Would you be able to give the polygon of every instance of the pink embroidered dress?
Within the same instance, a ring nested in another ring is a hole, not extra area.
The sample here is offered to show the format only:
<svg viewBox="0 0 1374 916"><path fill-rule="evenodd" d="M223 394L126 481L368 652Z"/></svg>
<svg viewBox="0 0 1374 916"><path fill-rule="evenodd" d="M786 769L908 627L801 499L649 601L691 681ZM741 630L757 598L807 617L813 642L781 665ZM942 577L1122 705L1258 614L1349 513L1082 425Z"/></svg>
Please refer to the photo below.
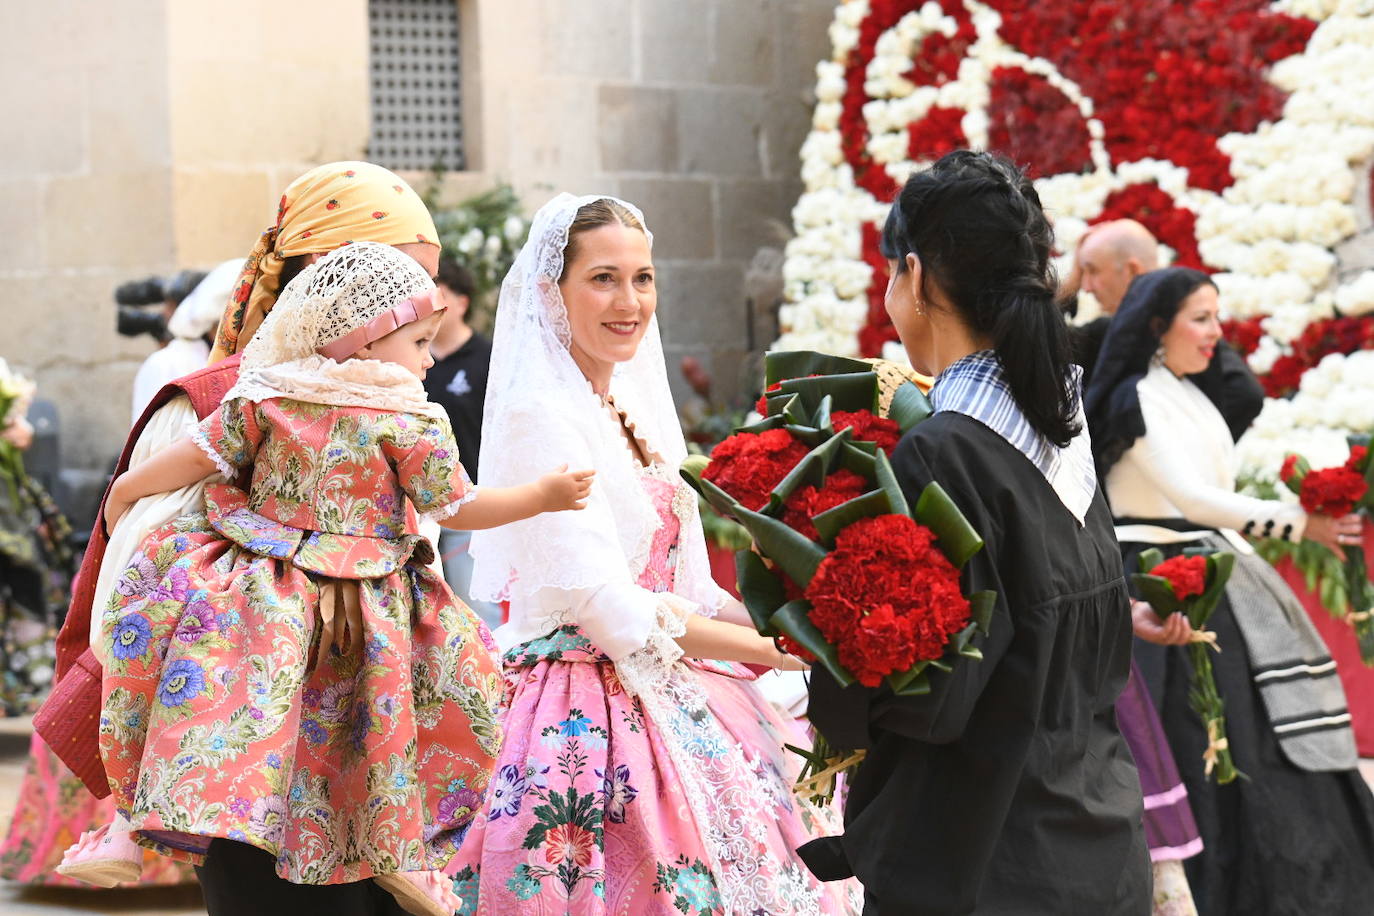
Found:
<svg viewBox="0 0 1374 916"><path fill-rule="evenodd" d="M792 853L823 829L790 792L796 760L782 745L801 740L761 697L743 665L687 659L676 660L667 703L648 704L625 690L614 663L573 623L566 623L505 653L508 707L503 720L506 737L489 797L455 862L454 889L464 903L458 916L530 914L643 914L839 913L858 909L846 899L854 887L816 882ZM660 519L638 587L657 593L671 592L679 566L679 539L686 514L695 510L695 495L669 466L657 465L639 471L640 480ZM681 634L681 621L660 621Z"/></svg>
<svg viewBox="0 0 1374 916"><path fill-rule="evenodd" d="M396 871L440 868L453 856L486 790L501 738L495 714L502 688L489 632L425 565L433 556L428 542L407 529L407 498L423 515L442 518L472 496L447 420L371 408L333 407L281 398L254 401L235 397L200 424L194 438L229 477L252 466L248 492L228 485L208 488L206 513L183 516L151 535L125 573L104 615L107 663L99 738L118 810L142 842L176 858L196 860L215 836L249 843L277 856L279 875L295 883L341 883ZM328 577L358 582L365 628L362 652L324 651L313 670L308 667L322 581Z"/></svg>

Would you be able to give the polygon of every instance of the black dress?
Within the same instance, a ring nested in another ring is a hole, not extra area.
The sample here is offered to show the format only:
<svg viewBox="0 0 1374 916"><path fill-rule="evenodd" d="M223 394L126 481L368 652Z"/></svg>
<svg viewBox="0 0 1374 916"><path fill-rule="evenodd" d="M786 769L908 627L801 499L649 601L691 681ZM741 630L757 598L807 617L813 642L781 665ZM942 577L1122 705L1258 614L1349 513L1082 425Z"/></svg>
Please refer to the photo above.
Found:
<svg viewBox="0 0 1374 916"><path fill-rule="evenodd" d="M1374 799L1358 770L1319 772L1294 767L1280 747L1257 687L1250 655L1235 618L1236 606L1228 590L1206 626L1217 634L1222 651L1212 656L1214 676L1225 705L1228 745L1237 766L1247 777L1222 786L1205 777L1201 760L1208 742L1201 721L1188 705L1188 687L1191 670L1184 647L1164 647L1136 641L1136 659L1154 700L1186 788L1203 843L1203 853L1184 861L1199 916L1367 916L1374 911ZM1188 545L1123 543L1126 569L1138 569L1137 556L1152 546L1171 557Z"/></svg>
<svg viewBox="0 0 1374 916"><path fill-rule="evenodd" d="M909 699L855 685L843 690L819 668L813 672L810 719L836 747L869 749L846 797L844 836L808 843L801 856L821 878L833 879L855 874L866 888L866 915L1147 916L1152 908L1150 866L1142 822L1142 796L1136 768L1116 725L1114 704L1128 677L1131 648L1129 608L1110 516L1099 491L1081 528L1032 463L989 428L961 414L942 411L904 437L892 459L899 480L912 501L929 481L938 480L987 542L964 572L966 589L995 589L1000 595L981 661L962 660L951 675L934 672L931 694Z"/></svg>

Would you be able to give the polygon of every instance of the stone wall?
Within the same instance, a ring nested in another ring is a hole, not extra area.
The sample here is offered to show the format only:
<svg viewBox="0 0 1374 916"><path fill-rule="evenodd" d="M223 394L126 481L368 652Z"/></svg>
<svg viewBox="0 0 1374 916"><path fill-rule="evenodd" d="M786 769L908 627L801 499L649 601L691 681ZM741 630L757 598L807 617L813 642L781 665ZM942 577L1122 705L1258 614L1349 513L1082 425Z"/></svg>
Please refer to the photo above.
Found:
<svg viewBox="0 0 1374 916"><path fill-rule="evenodd" d="M51 0L10 4L0 36L0 108L9 127L0 157L0 309L5 318L0 353L36 375L43 396L60 406L65 465L93 468L107 465L127 432L131 377L154 344L115 335L112 290L119 282L243 255L273 216L280 191L295 175L318 162L363 156L368 132L368 33L366 0L235 1L187 0ZM681 388L676 362L695 354L717 375L717 391L733 391L747 346L745 272L758 248L782 245L799 186L797 153L809 123L815 62L825 54L833 0L456 0L460 4L468 171L447 176L444 195L452 200L503 179L515 185L531 212L557 190L616 193L642 206L657 237L661 319L674 384ZM766 347L774 331L766 313L753 331L754 347Z"/></svg>

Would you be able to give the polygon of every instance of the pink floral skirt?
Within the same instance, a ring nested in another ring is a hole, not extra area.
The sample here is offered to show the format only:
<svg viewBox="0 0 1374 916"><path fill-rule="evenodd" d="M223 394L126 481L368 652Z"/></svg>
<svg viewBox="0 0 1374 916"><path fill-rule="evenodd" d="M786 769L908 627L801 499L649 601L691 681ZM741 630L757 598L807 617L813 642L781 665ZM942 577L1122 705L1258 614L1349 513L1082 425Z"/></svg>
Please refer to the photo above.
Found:
<svg viewBox="0 0 1374 916"><path fill-rule="evenodd" d="M484 811L477 817L450 871L463 904L460 914L643 914L836 913L853 911L850 885L817 883L793 852L800 845L837 827L820 823L836 814L803 806L791 793L796 758L782 746L800 740L757 693L752 674L737 666L693 661L674 665L677 679L691 683L694 700L647 704L625 692L611 662L571 626L512 650L505 658L510 702L503 721L506 738Z"/></svg>

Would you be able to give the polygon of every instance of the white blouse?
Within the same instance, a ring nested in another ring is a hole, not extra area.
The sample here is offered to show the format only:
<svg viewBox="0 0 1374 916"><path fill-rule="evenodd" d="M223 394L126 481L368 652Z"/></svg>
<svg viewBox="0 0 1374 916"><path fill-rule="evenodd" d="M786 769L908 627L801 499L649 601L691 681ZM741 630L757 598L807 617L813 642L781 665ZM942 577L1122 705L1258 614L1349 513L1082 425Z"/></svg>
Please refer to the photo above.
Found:
<svg viewBox="0 0 1374 916"><path fill-rule="evenodd" d="M1146 432L1108 472L1105 488L1115 518L1185 520L1204 529L1218 529L1237 545L1244 544L1233 532L1298 542L1303 535L1308 515L1300 506L1246 496L1235 492L1235 449L1223 417L1205 394L1187 379L1180 379L1162 365L1153 365L1137 387ZM1179 533L1160 526L1135 524L1118 526L1117 535L1121 541L1160 543L1195 539L1200 532Z"/></svg>

